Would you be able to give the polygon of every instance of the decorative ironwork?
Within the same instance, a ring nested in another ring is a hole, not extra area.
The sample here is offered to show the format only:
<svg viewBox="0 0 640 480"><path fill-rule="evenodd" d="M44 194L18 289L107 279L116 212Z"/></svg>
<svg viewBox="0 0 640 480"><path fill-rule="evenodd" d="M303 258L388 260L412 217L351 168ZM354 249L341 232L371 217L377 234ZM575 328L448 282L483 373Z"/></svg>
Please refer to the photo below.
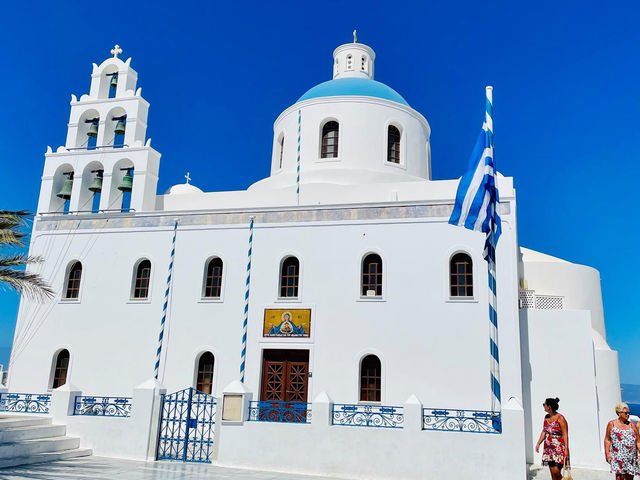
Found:
<svg viewBox="0 0 640 480"><path fill-rule="evenodd" d="M180 460L187 462L210 463L213 452L216 398L193 388L188 388L169 395L162 395L162 417L158 440L157 459Z"/></svg>
<svg viewBox="0 0 640 480"><path fill-rule="evenodd" d="M457 431L462 432L479 433L498 434L502 433L501 412L468 410L437 409L423 408L423 430Z"/></svg>
<svg viewBox="0 0 640 480"><path fill-rule="evenodd" d="M404 418L403 407L378 405L356 404L333 404L332 409L332 425L341 425L365 427L390 428L403 428Z"/></svg>
<svg viewBox="0 0 640 480"><path fill-rule="evenodd" d="M49 394L12 393L0 393L0 411L7 412L34 413L40 413L44 414L49 413L51 395Z"/></svg>
<svg viewBox="0 0 640 480"><path fill-rule="evenodd" d="M312 414L310 403L302 402L273 401L251 401L249 408L249 421L276 422L301 423L310 423Z"/></svg>
<svg viewBox="0 0 640 480"><path fill-rule="evenodd" d="M74 410L74 415L104 416L115 417L130 417L132 405L130 397L107 397L85 396L76 396Z"/></svg>

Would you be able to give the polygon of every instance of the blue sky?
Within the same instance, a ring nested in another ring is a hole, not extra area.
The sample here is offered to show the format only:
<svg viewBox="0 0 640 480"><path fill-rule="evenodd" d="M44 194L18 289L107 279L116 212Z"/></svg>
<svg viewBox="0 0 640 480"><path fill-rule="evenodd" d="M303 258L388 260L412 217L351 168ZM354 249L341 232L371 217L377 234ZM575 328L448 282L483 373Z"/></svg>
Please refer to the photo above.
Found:
<svg viewBox="0 0 640 480"><path fill-rule="evenodd" d="M188 169L195 184L206 191L242 189L269 173L273 120L311 86L331 78L331 53L337 45L351 41L351 31L357 27L360 40L376 50L376 79L390 85L429 120L431 130L433 179L457 178L462 174L483 119L484 85L494 84L496 161L502 174L515 177L518 198L519 236L521 245L596 268L601 272L609 344L618 351L622 382L640 384L640 333L634 288L640 263L637 249L640 226L626 215L636 205L640 172L640 65L638 61L640 3L635 2L499 2L495 1L421 2L228 2L153 2L137 4L38 2L4 4L0 41L3 65L0 83L5 113L0 131L0 208L35 210L46 145L56 148L65 141L70 95L88 93L92 62L100 63L117 42L138 73L144 96L151 103L148 132L154 147L162 153L159 192L183 180ZM0 363L7 364L19 298L10 291L0 291Z"/></svg>

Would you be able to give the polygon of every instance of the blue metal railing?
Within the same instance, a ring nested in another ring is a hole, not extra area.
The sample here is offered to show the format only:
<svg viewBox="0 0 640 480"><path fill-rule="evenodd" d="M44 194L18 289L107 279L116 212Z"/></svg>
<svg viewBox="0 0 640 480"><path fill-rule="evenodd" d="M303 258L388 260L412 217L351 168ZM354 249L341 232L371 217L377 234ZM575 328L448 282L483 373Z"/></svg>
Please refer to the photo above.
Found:
<svg viewBox="0 0 640 480"><path fill-rule="evenodd" d="M76 396L73 415L103 416L116 417L130 417L132 405L130 397L109 397L87 396Z"/></svg>
<svg viewBox="0 0 640 480"><path fill-rule="evenodd" d="M423 430L431 430L496 434L500 434L502 430L501 413L490 411L446 409L439 409L423 408Z"/></svg>
<svg viewBox="0 0 640 480"><path fill-rule="evenodd" d="M339 425L384 428L403 428L404 419L403 408L395 406L372 405L364 404L333 404L332 409L332 425Z"/></svg>
<svg viewBox="0 0 640 480"><path fill-rule="evenodd" d="M0 393L0 411L7 412L30 413L40 413L44 414L49 413L51 397L50 394L13 393Z"/></svg>
<svg viewBox="0 0 640 480"><path fill-rule="evenodd" d="M311 403L301 402L265 401L251 401L249 407L249 421L274 422L307 423L311 423Z"/></svg>

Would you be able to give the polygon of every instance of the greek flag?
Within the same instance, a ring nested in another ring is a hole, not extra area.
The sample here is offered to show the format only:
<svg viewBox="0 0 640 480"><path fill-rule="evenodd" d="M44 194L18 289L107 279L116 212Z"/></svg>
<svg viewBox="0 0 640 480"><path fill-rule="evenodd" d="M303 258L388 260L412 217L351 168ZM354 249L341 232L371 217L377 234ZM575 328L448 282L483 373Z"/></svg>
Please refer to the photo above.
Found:
<svg viewBox="0 0 640 480"><path fill-rule="evenodd" d="M448 223L469 229L484 232L486 236L484 258L487 262L488 272L489 340L489 350L491 401L494 427L498 433L502 431L500 410L501 400L498 335L497 285L495 248L501 233L501 223L497 208L499 198L495 178L495 164L493 156L493 126L492 87L486 87L486 110L485 121L480 135L473 150L467 171L459 182L454 208Z"/></svg>
<svg viewBox="0 0 640 480"><path fill-rule="evenodd" d="M497 208L499 197L495 179L495 164L493 156L493 140L492 103L488 90L486 119L471 156L467 170L459 183L454 208L449 220L449 224L461 226L471 230L480 231L487 234L484 257L488 261L488 257L496 245L501 233L501 223Z"/></svg>

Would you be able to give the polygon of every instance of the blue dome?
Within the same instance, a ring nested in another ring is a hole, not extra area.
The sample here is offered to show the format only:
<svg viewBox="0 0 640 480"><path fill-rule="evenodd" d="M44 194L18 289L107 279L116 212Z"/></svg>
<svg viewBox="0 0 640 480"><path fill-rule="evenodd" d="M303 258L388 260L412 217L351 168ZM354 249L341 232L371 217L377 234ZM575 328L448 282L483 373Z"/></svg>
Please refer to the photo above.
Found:
<svg viewBox="0 0 640 480"><path fill-rule="evenodd" d="M380 82L366 78L340 78L324 82L312 88L299 98L298 102L314 98L337 96L362 96L375 97L396 102L408 106L410 106L403 97L390 87Z"/></svg>

